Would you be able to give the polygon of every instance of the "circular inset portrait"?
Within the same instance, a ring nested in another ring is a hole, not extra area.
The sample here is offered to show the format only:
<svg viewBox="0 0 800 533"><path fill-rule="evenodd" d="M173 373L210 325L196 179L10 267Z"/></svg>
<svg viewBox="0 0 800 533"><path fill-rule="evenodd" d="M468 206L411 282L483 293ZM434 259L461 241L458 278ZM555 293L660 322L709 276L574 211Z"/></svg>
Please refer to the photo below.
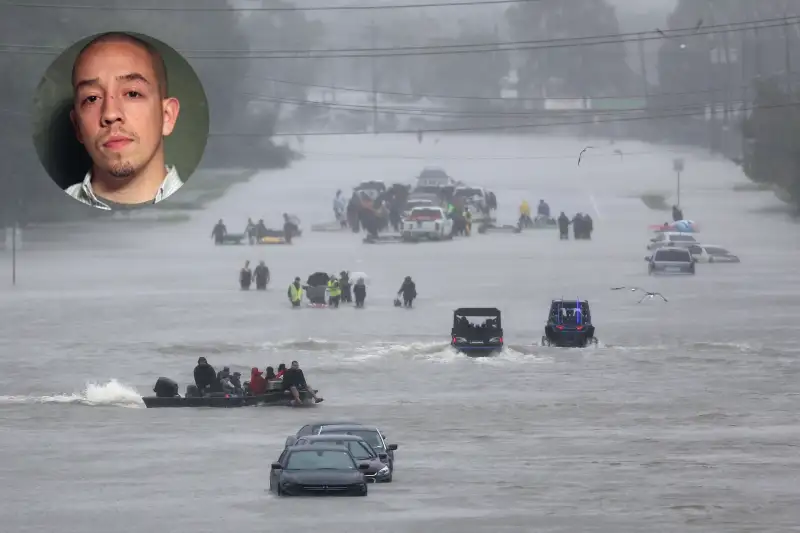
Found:
<svg viewBox="0 0 800 533"><path fill-rule="evenodd" d="M88 37L69 47L47 69L35 93L33 109L34 144L42 165L56 184L75 200L102 210L128 209L154 204L165 200L177 192L197 168L205 150L209 129L209 111L205 92L195 71L179 53L166 44L146 35L126 32L111 32Z"/></svg>

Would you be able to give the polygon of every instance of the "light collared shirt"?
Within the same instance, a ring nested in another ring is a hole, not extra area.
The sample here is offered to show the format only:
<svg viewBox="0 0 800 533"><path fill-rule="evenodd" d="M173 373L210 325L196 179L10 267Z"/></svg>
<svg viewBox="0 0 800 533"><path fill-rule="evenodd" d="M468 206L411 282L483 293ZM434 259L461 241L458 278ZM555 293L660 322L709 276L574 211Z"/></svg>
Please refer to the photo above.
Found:
<svg viewBox="0 0 800 533"><path fill-rule="evenodd" d="M108 210L112 210L112 208L96 196L91 185L92 174L91 169L86 175L83 181L67 188L65 192L77 200L81 202L99 209ZM166 166L167 174L158 191L152 203L154 204L166 199L182 187L183 183L178 174L176 167Z"/></svg>

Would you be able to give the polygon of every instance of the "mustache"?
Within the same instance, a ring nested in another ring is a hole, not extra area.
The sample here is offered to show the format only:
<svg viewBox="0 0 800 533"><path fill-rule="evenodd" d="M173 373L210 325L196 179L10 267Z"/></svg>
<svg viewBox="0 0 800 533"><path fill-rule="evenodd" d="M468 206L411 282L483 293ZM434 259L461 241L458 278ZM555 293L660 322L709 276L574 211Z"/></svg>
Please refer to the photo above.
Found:
<svg viewBox="0 0 800 533"><path fill-rule="evenodd" d="M113 131L109 132L98 140L98 144L102 146L104 144L114 137L124 137L135 141L138 140L138 136L132 132L128 132L122 129L120 129Z"/></svg>

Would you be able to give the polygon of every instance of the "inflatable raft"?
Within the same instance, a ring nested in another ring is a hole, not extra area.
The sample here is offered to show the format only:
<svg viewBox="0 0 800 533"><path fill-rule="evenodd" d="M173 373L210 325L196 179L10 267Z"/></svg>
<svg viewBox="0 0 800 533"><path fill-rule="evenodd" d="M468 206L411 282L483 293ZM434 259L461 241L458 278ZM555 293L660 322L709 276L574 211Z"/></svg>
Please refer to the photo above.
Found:
<svg viewBox="0 0 800 533"><path fill-rule="evenodd" d="M214 395L198 397L164 397L152 396L141 398L147 408L206 407L228 408L250 406L271 406L290 405L292 394L288 391L274 391L262 395L246 396L227 395L222 393L218 393ZM304 403L309 402L313 405L313 400L306 390L299 394Z"/></svg>
<svg viewBox="0 0 800 533"><path fill-rule="evenodd" d="M671 232L694 233L699 233L699 226L693 220L680 220L675 222L658 225L652 225L648 228L658 233L663 232Z"/></svg>

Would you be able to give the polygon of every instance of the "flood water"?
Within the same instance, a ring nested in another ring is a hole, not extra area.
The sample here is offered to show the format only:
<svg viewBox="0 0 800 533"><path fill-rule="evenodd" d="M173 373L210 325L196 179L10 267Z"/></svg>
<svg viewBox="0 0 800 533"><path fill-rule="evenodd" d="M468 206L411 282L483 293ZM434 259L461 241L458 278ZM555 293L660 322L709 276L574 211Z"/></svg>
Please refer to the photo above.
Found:
<svg viewBox="0 0 800 533"><path fill-rule="evenodd" d="M770 192L735 192L732 185L746 180L735 165L685 148L656 147L638 143L527 137L444 137L419 144L414 136L307 138L306 158L286 170L262 173L181 224L160 225L91 222L57 230L49 245L31 237L18 256L17 287L10 287L10 256L0 254L0 351L4 363L0 381L0 521L8 532L258 531L321 528L330 533L368 529L383 532L772 532L795 531L800 520L799 414L800 231ZM496 191L501 222L513 223L520 201L546 199L555 213L589 212L595 222L593 241L562 241L550 229L503 235L477 235L448 242L410 245L366 245L353 233L311 233L310 224L332 220L332 195L365 180L411 182L425 165L441 165L455 178ZM366 499L279 499L268 493L268 473L287 436L311 420L355 418L379 425L398 448L394 483L372 487ZM327 400L315 408L145 409L141 403L159 376L169 376L186 386L200 354L213 365L241 371L298 359L309 381ZM644 260L650 225L664 222L670 213L649 210L638 196L646 192L675 192L672 159L686 158L680 196L686 217L701 224L700 241L726 247L743 258L740 265L700 265L694 277L648 277ZM318 271L365 271L370 277L366 309L290 309L285 290L291 279ZM447 348L453 308L484 305L502 309L507 349L496 358L470 359ZM582 350L539 346L551 298L589 299L600 345ZM251 217L278 227L283 211L300 216L306 233L291 246L213 246L209 231L219 217L235 232ZM238 271L245 259L266 261L273 276L268 293L237 290ZM392 300L405 275L414 277L420 296L413 310L393 308ZM638 303L636 294L608 290L614 285L635 285L664 294L669 300ZM577 167L577 154L586 143L599 146Z"/></svg>

